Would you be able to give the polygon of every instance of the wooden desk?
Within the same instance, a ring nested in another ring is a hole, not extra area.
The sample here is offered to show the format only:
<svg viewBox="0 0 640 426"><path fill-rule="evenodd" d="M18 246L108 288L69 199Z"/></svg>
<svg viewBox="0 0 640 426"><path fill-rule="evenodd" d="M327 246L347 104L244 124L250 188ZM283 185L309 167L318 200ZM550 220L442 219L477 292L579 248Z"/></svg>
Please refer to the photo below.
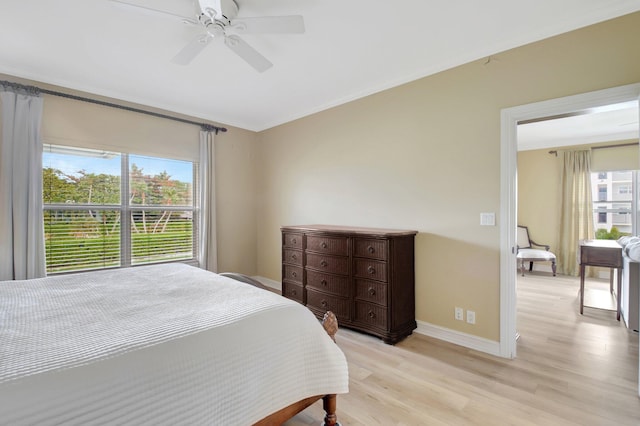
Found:
<svg viewBox="0 0 640 426"><path fill-rule="evenodd" d="M583 314L584 300L584 290L585 266L598 266L618 269L617 279L616 302L617 306L616 311L616 317L618 321L620 320L621 302L620 296L621 292L621 284L623 263L622 252L622 248L615 240L581 240L579 244L580 276L580 314ZM613 274L610 277L610 287L612 290L613 282Z"/></svg>

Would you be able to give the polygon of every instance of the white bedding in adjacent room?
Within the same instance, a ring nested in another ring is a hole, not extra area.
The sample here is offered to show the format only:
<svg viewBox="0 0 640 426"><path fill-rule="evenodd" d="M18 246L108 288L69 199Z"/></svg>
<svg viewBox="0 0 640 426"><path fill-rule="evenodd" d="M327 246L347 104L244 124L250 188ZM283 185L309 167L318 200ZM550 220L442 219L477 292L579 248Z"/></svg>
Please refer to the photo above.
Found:
<svg viewBox="0 0 640 426"><path fill-rule="evenodd" d="M327 335L314 316L304 306L264 290L182 264L167 264L60 276L34 280L0 282L0 418L4 424L250 424L294 402L310 396L348 392L348 374L345 356Z"/></svg>
<svg viewBox="0 0 640 426"><path fill-rule="evenodd" d="M625 236L618 239L617 242L622 246L623 250L623 254L628 257L631 261L640 262L640 238L636 236Z"/></svg>

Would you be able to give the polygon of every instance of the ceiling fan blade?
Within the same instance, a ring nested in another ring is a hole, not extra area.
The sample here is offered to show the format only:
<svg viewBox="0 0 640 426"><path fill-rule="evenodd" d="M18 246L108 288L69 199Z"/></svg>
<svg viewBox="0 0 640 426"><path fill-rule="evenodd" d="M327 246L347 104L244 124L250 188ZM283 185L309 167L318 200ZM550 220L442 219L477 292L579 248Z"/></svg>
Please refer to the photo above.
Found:
<svg viewBox="0 0 640 426"><path fill-rule="evenodd" d="M230 28L241 34L300 34L305 32L304 20L302 16L297 15L287 16L258 17L234 19L231 23Z"/></svg>
<svg viewBox="0 0 640 426"><path fill-rule="evenodd" d="M255 69L259 72L263 72L273 66L273 64L256 50L236 35L231 35L226 37L225 38L225 44L233 51Z"/></svg>
<svg viewBox="0 0 640 426"><path fill-rule="evenodd" d="M108 0L116 5L121 7L128 8L133 8L139 11L145 12L149 14L159 14L176 19L186 23L197 24L197 21L191 17L183 15L182 13L173 13L175 12L150 7L146 5L137 3L133 1L121 0Z"/></svg>
<svg viewBox="0 0 640 426"><path fill-rule="evenodd" d="M209 43L213 38L209 34L205 34L199 36L195 39L189 43L172 58L171 62L180 65L186 65L190 63Z"/></svg>

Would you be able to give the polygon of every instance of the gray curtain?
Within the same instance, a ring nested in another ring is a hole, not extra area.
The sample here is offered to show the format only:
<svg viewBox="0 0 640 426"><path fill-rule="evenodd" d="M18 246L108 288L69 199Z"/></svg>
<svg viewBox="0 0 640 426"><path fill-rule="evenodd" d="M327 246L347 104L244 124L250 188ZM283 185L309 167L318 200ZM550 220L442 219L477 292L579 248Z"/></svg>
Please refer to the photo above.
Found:
<svg viewBox="0 0 640 426"><path fill-rule="evenodd" d="M579 239L594 239L593 208L591 186L591 151L586 149L581 151L563 151L563 162L561 178L561 188L562 192L561 207L560 239L558 253L558 273L574 276L579 275L578 254Z"/></svg>
<svg viewBox="0 0 640 426"><path fill-rule="evenodd" d="M218 270L217 257L216 211L215 182L215 154L214 133L210 131L200 131L200 152L199 175L198 183L199 187L198 195L199 221L199 254L198 258L200 267L215 272Z"/></svg>
<svg viewBox="0 0 640 426"><path fill-rule="evenodd" d="M0 142L0 280L40 278L46 276L46 266L42 201L42 145L40 133L43 99L37 94L29 94L0 85L1 110L0 110L2 130Z"/></svg>

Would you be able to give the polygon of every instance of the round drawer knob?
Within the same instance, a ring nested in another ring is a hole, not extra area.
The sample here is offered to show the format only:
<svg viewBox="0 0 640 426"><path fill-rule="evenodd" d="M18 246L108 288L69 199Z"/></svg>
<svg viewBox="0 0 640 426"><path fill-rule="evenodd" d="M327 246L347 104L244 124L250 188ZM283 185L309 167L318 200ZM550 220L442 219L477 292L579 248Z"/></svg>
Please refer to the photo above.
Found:
<svg viewBox="0 0 640 426"><path fill-rule="evenodd" d="M294 260L298 259L297 258L297 257L294 253L292 256L291 254L291 259Z"/></svg>
<svg viewBox="0 0 640 426"><path fill-rule="evenodd" d="M296 278L297 277L297 273L296 272L292 272L291 275L292 277Z"/></svg>
<svg viewBox="0 0 640 426"><path fill-rule="evenodd" d="M370 288L368 289L368 293L370 296L374 296L376 293L376 292L374 288Z"/></svg>
<svg viewBox="0 0 640 426"><path fill-rule="evenodd" d="M368 314L369 318L374 319L375 319L376 315L372 310L369 310Z"/></svg>
<svg viewBox="0 0 640 426"><path fill-rule="evenodd" d="M328 304L327 304L326 300L322 300L321 302L321 306L324 308L326 308Z"/></svg>
<svg viewBox="0 0 640 426"><path fill-rule="evenodd" d="M297 242L296 238L293 238L291 241L292 244L295 245L297 244Z"/></svg>
<svg viewBox="0 0 640 426"><path fill-rule="evenodd" d="M329 246L327 244L326 242L322 242L321 245L322 248L325 249Z"/></svg>
<svg viewBox="0 0 640 426"><path fill-rule="evenodd" d="M321 266L323 267L327 267L328 265L328 263L324 260L323 259L320 263Z"/></svg>
<svg viewBox="0 0 640 426"><path fill-rule="evenodd" d="M373 246L368 246L368 248L367 249L370 254L372 254L376 251L375 250Z"/></svg>
<svg viewBox="0 0 640 426"><path fill-rule="evenodd" d="M291 295L295 296L297 293L298 292L294 289L293 288L290 292Z"/></svg>
<svg viewBox="0 0 640 426"><path fill-rule="evenodd" d="M323 279L321 282L321 285L326 287L327 285L327 281Z"/></svg>
<svg viewBox="0 0 640 426"><path fill-rule="evenodd" d="M374 270L376 269L371 266L369 266L367 270L368 270L369 274L375 274L376 271Z"/></svg>

